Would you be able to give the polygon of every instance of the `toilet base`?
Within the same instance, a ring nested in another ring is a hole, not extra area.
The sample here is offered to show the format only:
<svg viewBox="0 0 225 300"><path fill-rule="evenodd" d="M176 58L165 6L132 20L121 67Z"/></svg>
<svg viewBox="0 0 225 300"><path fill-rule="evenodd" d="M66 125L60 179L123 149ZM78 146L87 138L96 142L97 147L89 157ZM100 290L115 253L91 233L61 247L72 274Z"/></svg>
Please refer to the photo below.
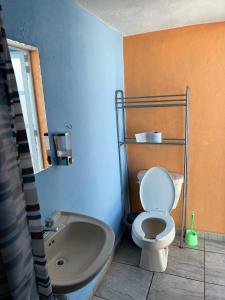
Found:
<svg viewBox="0 0 225 300"><path fill-rule="evenodd" d="M142 268L150 271L163 272L165 271L167 267L168 257L168 251L169 251L168 247L166 248L160 249L154 250L156 249L142 248L140 264L141 269Z"/></svg>

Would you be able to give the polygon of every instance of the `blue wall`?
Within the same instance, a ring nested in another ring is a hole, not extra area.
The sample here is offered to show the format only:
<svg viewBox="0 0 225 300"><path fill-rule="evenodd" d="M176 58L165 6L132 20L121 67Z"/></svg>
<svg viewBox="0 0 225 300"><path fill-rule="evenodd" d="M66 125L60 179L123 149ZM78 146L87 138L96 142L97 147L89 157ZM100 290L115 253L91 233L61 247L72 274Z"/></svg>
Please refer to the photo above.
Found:
<svg viewBox="0 0 225 300"><path fill-rule="evenodd" d="M73 151L75 162L71 167L61 167L55 166L36 175L37 183L43 218L55 210L70 210L90 215L99 218L111 225L118 237L120 230L123 207L120 197L119 171L116 132L116 124L114 106L114 90L123 88L123 49L121 36L81 9L71 0L3 0L2 3L6 30L8 38L39 47L49 132L65 131L65 123L71 123L73 127ZM73 299L86 299L93 283L76 293Z"/></svg>

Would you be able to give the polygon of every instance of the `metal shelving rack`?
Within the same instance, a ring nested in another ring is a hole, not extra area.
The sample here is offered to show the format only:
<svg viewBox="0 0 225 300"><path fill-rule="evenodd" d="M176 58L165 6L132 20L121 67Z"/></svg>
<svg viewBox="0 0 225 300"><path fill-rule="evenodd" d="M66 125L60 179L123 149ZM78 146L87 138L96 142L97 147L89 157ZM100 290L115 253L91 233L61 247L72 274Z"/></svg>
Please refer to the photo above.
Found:
<svg viewBox="0 0 225 300"><path fill-rule="evenodd" d="M124 199L126 214L131 212L129 193L129 174L128 169L127 148L127 144L148 145L180 146L184 148L184 153L183 172L184 178L183 193L182 216L181 236L180 241L180 247L183 247L183 238L185 233L186 227L187 190L188 178L188 154L189 132L189 115L190 93L189 87L187 85L185 93L181 94L160 95L125 97L123 90L117 90L115 93L115 103L116 115L117 131L118 145L119 161L120 173L121 195L122 199ZM155 108L169 108L172 107L179 107L185 109L185 115L184 138L163 138L162 143L137 143L135 139L126 137L126 109Z"/></svg>

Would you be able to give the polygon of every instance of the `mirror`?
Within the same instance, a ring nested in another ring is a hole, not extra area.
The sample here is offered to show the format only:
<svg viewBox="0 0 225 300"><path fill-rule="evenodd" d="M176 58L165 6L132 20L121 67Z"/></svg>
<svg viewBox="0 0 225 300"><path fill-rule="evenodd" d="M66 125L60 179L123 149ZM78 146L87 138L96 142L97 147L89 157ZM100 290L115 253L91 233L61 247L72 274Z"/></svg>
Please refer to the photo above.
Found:
<svg viewBox="0 0 225 300"><path fill-rule="evenodd" d="M34 171L35 174L51 166L51 156L46 115L44 97L42 83L41 72L38 49L35 47L19 43L11 40L7 40L18 89L26 130L30 150Z"/></svg>

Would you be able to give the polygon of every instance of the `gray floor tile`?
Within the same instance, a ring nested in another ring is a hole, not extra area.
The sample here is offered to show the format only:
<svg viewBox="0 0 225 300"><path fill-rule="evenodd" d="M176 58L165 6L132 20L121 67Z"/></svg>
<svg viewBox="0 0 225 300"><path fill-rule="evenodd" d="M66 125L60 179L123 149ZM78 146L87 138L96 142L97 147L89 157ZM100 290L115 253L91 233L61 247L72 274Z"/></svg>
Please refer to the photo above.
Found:
<svg viewBox="0 0 225 300"><path fill-rule="evenodd" d="M205 252L205 281L211 283L223 285L225 286L225 255L223 254L214 253L210 252Z"/></svg>
<svg viewBox="0 0 225 300"><path fill-rule="evenodd" d="M113 259L113 261L124 263L136 266L139 266L140 261L141 249L138 247L129 243L126 237L125 237L122 242Z"/></svg>
<svg viewBox="0 0 225 300"><path fill-rule="evenodd" d="M204 283L197 281L179 277L163 273L155 273L153 279L149 295L147 300L204 300Z"/></svg>
<svg viewBox="0 0 225 300"><path fill-rule="evenodd" d="M104 298L100 298L96 296L95 296L91 299L94 300L104 300Z"/></svg>
<svg viewBox="0 0 225 300"><path fill-rule="evenodd" d="M217 285L211 284L207 284L206 282L205 289L205 300L225 300L225 287Z"/></svg>
<svg viewBox="0 0 225 300"><path fill-rule="evenodd" d="M99 287L95 295L101 297L111 300L145 300L147 296L148 291L151 279L153 274L152 273L133 266L113 262Z"/></svg>
<svg viewBox="0 0 225 300"><path fill-rule="evenodd" d="M192 247L189 246L184 242L183 246L186 248L196 249L200 250L204 250L204 238L200 238L198 239L199 243L198 246ZM176 235L176 236L172 245L179 246L180 246L180 235Z"/></svg>
<svg viewBox="0 0 225 300"><path fill-rule="evenodd" d="M223 241L207 240L205 240L205 249L206 251L210 251L218 253L222 253L225 254L225 242Z"/></svg>
<svg viewBox="0 0 225 300"><path fill-rule="evenodd" d="M166 271L166 273L197 280L204 281L204 251L195 250L187 248L181 248L174 246L170 246L169 248L169 252L168 265Z"/></svg>

